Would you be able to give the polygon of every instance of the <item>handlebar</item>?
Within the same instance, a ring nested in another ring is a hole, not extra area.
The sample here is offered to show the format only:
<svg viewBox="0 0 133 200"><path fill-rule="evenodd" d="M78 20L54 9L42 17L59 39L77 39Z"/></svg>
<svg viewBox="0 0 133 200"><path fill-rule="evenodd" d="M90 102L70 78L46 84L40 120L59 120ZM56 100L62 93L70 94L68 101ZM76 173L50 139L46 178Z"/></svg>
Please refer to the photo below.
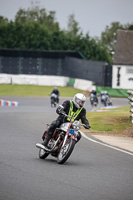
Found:
<svg viewBox="0 0 133 200"><path fill-rule="evenodd" d="M67 115L65 112L61 112L61 114L65 115L63 116L70 118L68 119L72 119L71 116Z"/></svg>
<svg viewBox="0 0 133 200"><path fill-rule="evenodd" d="M80 124L83 126L85 126L83 127L88 129L88 127L84 124ZM90 127L89 130L92 130Z"/></svg>
<svg viewBox="0 0 133 200"><path fill-rule="evenodd" d="M71 121L72 119L72 117L68 115L64 112L60 113L65 116L66 117L68 117ZM79 123L82 125L80 126L84 126L83 127L88 129L88 126L87 128L86 124ZM90 127L89 130L92 130Z"/></svg>

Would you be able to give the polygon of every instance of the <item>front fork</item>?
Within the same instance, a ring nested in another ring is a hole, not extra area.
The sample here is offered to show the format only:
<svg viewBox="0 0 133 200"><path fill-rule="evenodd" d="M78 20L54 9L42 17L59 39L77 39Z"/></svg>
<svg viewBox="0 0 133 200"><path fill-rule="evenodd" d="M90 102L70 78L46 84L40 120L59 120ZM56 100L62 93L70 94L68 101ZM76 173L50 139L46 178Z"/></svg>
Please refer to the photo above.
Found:
<svg viewBox="0 0 133 200"><path fill-rule="evenodd" d="M62 147L64 147L68 137L68 135L65 135L65 136Z"/></svg>
<svg viewBox="0 0 133 200"><path fill-rule="evenodd" d="M66 134L63 142L62 147L64 147L69 135L69 129L68 130ZM72 137L70 138L74 140L77 141L77 137L73 136L75 135L70 135Z"/></svg>

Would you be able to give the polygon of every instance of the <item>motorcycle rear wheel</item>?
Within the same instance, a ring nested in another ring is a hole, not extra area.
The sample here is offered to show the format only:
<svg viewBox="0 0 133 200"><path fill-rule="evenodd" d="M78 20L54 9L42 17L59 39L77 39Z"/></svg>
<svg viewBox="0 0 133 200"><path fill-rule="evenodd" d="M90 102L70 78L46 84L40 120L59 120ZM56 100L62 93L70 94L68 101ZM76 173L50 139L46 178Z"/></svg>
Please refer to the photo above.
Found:
<svg viewBox="0 0 133 200"><path fill-rule="evenodd" d="M46 152L42 149L39 149L39 157L40 159L44 159L50 154Z"/></svg>
<svg viewBox="0 0 133 200"><path fill-rule="evenodd" d="M58 155L57 160L58 164L62 164L68 159L72 152L76 143L76 141L70 138L68 138L65 145L64 146L63 148L62 146Z"/></svg>

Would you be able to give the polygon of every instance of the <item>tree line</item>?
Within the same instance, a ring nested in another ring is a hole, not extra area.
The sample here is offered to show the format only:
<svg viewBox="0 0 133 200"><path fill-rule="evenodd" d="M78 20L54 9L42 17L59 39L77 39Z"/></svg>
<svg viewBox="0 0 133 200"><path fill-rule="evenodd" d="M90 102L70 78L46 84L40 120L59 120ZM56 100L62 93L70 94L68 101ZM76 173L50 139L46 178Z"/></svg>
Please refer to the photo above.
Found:
<svg viewBox="0 0 133 200"><path fill-rule="evenodd" d="M68 30L62 30L59 25L59 24L56 20L56 12L54 11L47 12L46 9L40 9L37 7L33 7L35 8L25 10L20 8L15 17L15 21L10 21L2 16L0 16L0 49L13 49L30 50L65 51L79 51L83 55L85 59L89 60L102 61L112 64L112 57L111 52L114 46L116 34L117 30L120 29L133 30L133 24L122 25L118 22L113 22L110 27L107 25L105 31L101 33L101 38L93 38L89 36L89 32L84 35L80 29L79 24L75 19L74 14L70 15L68 19Z"/></svg>

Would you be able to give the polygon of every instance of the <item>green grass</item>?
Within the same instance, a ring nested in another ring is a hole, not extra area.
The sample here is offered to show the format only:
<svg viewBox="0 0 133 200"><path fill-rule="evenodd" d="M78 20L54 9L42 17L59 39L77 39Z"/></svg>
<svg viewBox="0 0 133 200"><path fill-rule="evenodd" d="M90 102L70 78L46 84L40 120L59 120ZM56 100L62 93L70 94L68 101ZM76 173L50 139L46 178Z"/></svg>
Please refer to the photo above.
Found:
<svg viewBox="0 0 133 200"><path fill-rule="evenodd" d="M110 132L119 133L123 131L131 125L130 114L129 107L128 106L126 107L121 107L109 110L110 111L98 112L87 112L87 118L89 121L91 126L94 131L101 131Z"/></svg>
<svg viewBox="0 0 133 200"><path fill-rule="evenodd" d="M51 93L54 88L53 86L43 86L27 85L12 85L4 84L0 84L0 96L50 96ZM76 93L80 92L84 92L81 90L75 89L71 87L58 87L58 88L60 92L60 96L64 97L68 96L69 97L73 97Z"/></svg>

